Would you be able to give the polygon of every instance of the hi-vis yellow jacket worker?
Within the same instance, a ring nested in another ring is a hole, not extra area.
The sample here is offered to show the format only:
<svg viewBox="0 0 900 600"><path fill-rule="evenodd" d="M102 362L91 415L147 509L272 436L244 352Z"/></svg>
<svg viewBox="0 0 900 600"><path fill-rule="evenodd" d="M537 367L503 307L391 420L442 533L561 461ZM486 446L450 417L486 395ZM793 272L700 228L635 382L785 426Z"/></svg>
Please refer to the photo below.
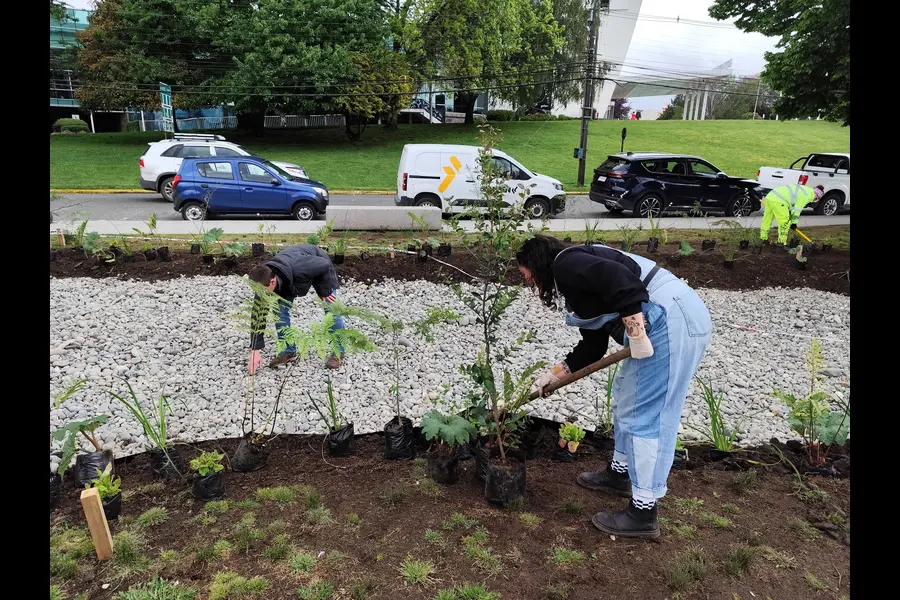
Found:
<svg viewBox="0 0 900 600"><path fill-rule="evenodd" d="M789 230L796 229L801 212L808 204L820 200L825 191L822 185L811 188L797 184L789 184L771 190L766 196L764 200L765 207L760 230L760 240L768 240L769 232L773 218L777 221L778 229L778 243L786 244Z"/></svg>

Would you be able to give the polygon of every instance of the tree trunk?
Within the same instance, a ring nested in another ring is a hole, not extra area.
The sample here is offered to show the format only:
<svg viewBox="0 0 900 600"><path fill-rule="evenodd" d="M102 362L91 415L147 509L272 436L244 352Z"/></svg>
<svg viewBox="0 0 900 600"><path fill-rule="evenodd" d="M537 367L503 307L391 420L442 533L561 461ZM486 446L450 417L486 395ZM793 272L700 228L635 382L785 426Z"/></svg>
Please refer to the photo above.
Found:
<svg viewBox="0 0 900 600"><path fill-rule="evenodd" d="M465 113L465 124L474 124L474 116L475 100L477 99L477 95L470 92L465 92L463 93L456 93L454 97L454 110L457 112L461 112Z"/></svg>
<svg viewBox="0 0 900 600"><path fill-rule="evenodd" d="M399 128L398 121L398 111L393 108L395 107L390 107L386 115L386 119L384 124L384 128L390 130L396 130Z"/></svg>
<svg viewBox="0 0 900 600"><path fill-rule="evenodd" d="M256 137L260 137L264 134L265 113L264 109L259 111L238 113L237 117L238 121L238 130L249 131Z"/></svg>

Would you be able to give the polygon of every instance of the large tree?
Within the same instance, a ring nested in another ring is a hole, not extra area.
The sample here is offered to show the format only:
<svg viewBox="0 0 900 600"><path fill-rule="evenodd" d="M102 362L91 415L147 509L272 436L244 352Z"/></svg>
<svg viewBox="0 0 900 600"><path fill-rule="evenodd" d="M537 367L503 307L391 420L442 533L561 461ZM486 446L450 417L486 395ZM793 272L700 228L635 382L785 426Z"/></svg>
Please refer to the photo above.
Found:
<svg viewBox="0 0 900 600"><path fill-rule="evenodd" d="M481 92L491 89L495 96L514 101L522 97L521 88L535 85L551 65L552 58L562 43L561 29L554 19L550 0L423 0L415 9L418 41L410 50L423 74L436 79L444 90L453 92L455 110L465 113L467 123L473 122L474 102Z"/></svg>
<svg viewBox="0 0 900 600"><path fill-rule="evenodd" d="M716 91L710 94L706 118L718 120L729 120L752 119L755 107L757 118L771 115L773 108L779 97L767 84L756 77L748 78L741 78L731 77L719 83Z"/></svg>
<svg viewBox="0 0 900 600"><path fill-rule="evenodd" d="M741 30L779 37L778 51L765 53L767 64L761 76L775 90L783 94L776 104L775 109L779 115L789 118L822 115L828 120L843 122L845 126L850 124L850 0L715 0L708 13L717 20L736 18L736 26Z"/></svg>

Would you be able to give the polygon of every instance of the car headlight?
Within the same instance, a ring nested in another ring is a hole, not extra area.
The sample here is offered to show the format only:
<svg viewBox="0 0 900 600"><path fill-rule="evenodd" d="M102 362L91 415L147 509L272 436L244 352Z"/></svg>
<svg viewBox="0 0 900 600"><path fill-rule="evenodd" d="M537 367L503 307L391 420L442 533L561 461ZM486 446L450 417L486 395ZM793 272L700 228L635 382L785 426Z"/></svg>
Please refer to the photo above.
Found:
<svg viewBox="0 0 900 600"><path fill-rule="evenodd" d="M553 184L553 185L556 190L561 191L563 190L563 188L562 184L556 183Z"/></svg>
<svg viewBox="0 0 900 600"><path fill-rule="evenodd" d="M325 198L328 198L329 192L328 194L328 190L323 187L314 187L314 189L317 193Z"/></svg>

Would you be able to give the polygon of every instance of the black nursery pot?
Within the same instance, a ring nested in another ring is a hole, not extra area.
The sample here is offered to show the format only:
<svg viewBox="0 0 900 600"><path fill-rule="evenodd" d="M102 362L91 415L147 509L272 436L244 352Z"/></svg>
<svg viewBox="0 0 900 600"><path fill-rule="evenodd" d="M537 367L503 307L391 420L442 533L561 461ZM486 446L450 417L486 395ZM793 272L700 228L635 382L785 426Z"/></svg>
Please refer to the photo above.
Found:
<svg viewBox="0 0 900 600"><path fill-rule="evenodd" d="M437 256L442 257L446 257L452 255L452 248L451 244L440 244L437 249Z"/></svg>
<svg viewBox="0 0 900 600"><path fill-rule="evenodd" d="M647 244L649 252L657 252L660 244L659 238L649 238Z"/></svg>
<svg viewBox="0 0 900 600"><path fill-rule="evenodd" d="M716 240L708 239L706 240L702 240L701 247L701 249L705 251L714 249L716 245Z"/></svg>
<svg viewBox="0 0 900 600"><path fill-rule="evenodd" d="M726 269L731 270L734 268L735 261L733 260L723 260L723 265Z"/></svg>
<svg viewBox="0 0 900 600"><path fill-rule="evenodd" d="M686 448L682 449L676 449L675 452L673 464L673 468L677 470L684 470L688 469L689 463L689 457L688 452Z"/></svg>
<svg viewBox="0 0 900 600"><path fill-rule="evenodd" d="M112 497L102 501L103 510L107 520L112 520L117 519L121 511L122 505L122 499L121 492Z"/></svg>
<svg viewBox="0 0 900 600"><path fill-rule="evenodd" d="M338 265L343 264L345 259L345 255L341 254L337 254L333 256L333 264Z"/></svg>
<svg viewBox="0 0 900 600"><path fill-rule="evenodd" d="M410 252L417 252L417 248L415 245L409 244L411 245L407 245L407 251Z"/></svg>
<svg viewBox="0 0 900 600"><path fill-rule="evenodd" d="M329 433L326 437L329 455L335 457L347 456L353 453L354 447L354 427L353 423L348 423L347 425L335 431Z"/></svg>
<svg viewBox="0 0 900 600"><path fill-rule="evenodd" d="M171 262L171 255L168 246L164 246L156 249L157 251L159 261L167 262Z"/></svg>
<svg viewBox="0 0 900 600"><path fill-rule="evenodd" d="M190 253L193 254L200 254L201 250L201 248L200 244L191 244L190 249Z"/></svg>
<svg viewBox="0 0 900 600"><path fill-rule="evenodd" d="M669 257L669 264L673 266L677 266L681 263L682 259L683 258L681 254L674 254Z"/></svg>
<svg viewBox="0 0 900 600"><path fill-rule="evenodd" d="M83 247L76 247L78 248L73 248L72 251L73 255L77 258L84 258L87 256Z"/></svg>
<svg viewBox="0 0 900 600"><path fill-rule="evenodd" d="M51 512L58 507L61 496L62 478L59 474L50 473L50 510Z"/></svg>
<svg viewBox="0 0 900 600"><path fill-rule="evenodd" d="M795 248L799 245L799 241L797 238L793 238L788 240L788 248L791 249Z"/></svg>
<svg viewBox="0 0 900 600"><path fill-rule="evenodd" d="M251 243L251 253L252 257L259 257L263 255L265 251L265 247L263 243Z"/></svg>
<svg viewBox="0 0 900 600"><path fill-rule="evenodd" d="M571 236L568 236L564 237L563 241L567 243L571 243L572 241L572 240Z"/></svg>
<svg viewBox="0 0 900 600"><path fill-rule="evenodd" d="M207 501L220 499L224 497L226 492L224 470L214 473L210 473L204 476L197 476L192 485L192 494L195 499L202 501Z"/></svg>
<svg viewBox="0 0 900 600"><path fill-rule="evenodd" d="M505 451L506 461L501 464L499 449L495 447L491 452L491 457L487 465L485 485L485 499L492 504L505 505L520 499L524 497L526 489L526 460L523 452L513 449L509 449Z"/></svg>
<svg viewBox="0 0 900 600"><path fill-rule="evenodd" d="M794 267L798 270L804 271L807 270L807 262L803 262L794 260Z"/></svg>
<svg viewBox="0 0 900 600"><path fill-rule="evenodd" d="M824 252L828 252L832 251L834 245L830 244L823 244L820 249Z"/></svg>
<svg viewBox="0 0 900 600"><path fill-rule="evenodd" d="M731 456L734 453L719 450L717 449L709 449L709 456L712 461L720 461Z"/></svg>
<svg viewBox="0 0 900 600"><path fill-rule="evenodd" d="M125 255L124 251L117 247L118 246L111 245L108 250L113 256L119 262Z"/></svg>
<svg viewBox="0 0 900 600"><path fill-rule="evenodd" d="M482 438L477 441L475 451L475 472L478 479L483 482L486 480L487 468L491 454L491 447L488 438Z"/></svg>
<svg viewBox="0 0 900 600"><path fill-rule="evenodd" d="M739 249L742 250L746 250L749 246L749 240L740 240L739 243Z"/></svg>
<svg viewBox="0 0 900 600"><path fill-rule="evenodd" d="M394 417L384 426L385 452L385 458L391 460L408 460L414 458L415 454L414 437L412 421L408 418L404 417Z"/></svg>
<svg viewBox="0 0 900 600"><path fill-rule="evenodd" d="M239 472L252 472L263 468L267 463L269 452L268 447L264 444L255 444L249 441L247 437L243 437L240 442L231 461L231 466L234 471Z"/></svg>
<svg viewBox="0 0 900 600"><path fill-rule="evenodd" d="M144 254L145 258L149 261L150 260L156 260L158 257L158 251L155 249L149 249L144 252Z"/></svg>
<svg viewBox="0 0 900 600"><path fill-rule="evenodd" d="M150 451L150 461L153 472L158 476L162 477L167 480L180 478L184 470L184 462L177 450L171 448L164 451L158 448L156 448Z"/></svg>
<svg viewBox="0 0 900 600"><path fill-rule="evenodd" d="M202 260L204 264L211 264L215 261L215 256L210 254L207 254L202 256Z"/></svg>
<svg viewBox="0 0 900 600"><path fill-rule="evenodd" d="M439 451L429 454L426 460L426 475L439 484L447 485L451 485L455 483L459 480L459 473L458 469L459 457L457 452L454 448L453 450L441 452Z"/></svg>
<svg viewBox="0 0 900 600"><path fill-rule="evenodd" d="M108 465L113 462L114 456L112 450L103 450L103 451L80 454L76 457L74 482L76 486L82 488L98 477L98 470L101 474Z"/></svg>
<svg viewBox="0 0 900 600"><path fill-rule="evenodd" d="M49 262L53 262L57 260L58 254L59 253L55 250L50 249L52 250L49 250Z"/></svg>
<svg viewBox="0 0 900 600"><path fill-rule="evenodd" d="M627 251L627 243L623 241L621 242L620 243L620 249L623 251Z"/></svg>
<svg viewBox="0 0 900 600"><path fill-rule="evenodd" d="M360 253L360 258L362 261L366 261L370 259L372 255L368 252L364 251Z"/></svg>

